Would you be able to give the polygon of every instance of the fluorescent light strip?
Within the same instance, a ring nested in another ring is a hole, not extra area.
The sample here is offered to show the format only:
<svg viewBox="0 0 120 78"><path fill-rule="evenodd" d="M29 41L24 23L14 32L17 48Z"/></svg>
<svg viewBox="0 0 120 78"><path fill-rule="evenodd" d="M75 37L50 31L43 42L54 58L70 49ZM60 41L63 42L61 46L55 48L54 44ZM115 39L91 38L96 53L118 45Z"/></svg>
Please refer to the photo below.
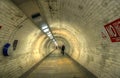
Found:
<svg viewBox="0 0 120 78"><path fill-rule="evenodd" d="M47 35L51 34L51 32L48 32Z"/></svg>
<svg viewBox="0 0 120 78"><path fill-rule="evenodd" d="M52 34L48 34L49 37L53 35Z"/></svg>
<svg viewBox="0 0 120 78"><path fill-rule="evenodd" d="M54 44L57 46L58 46L57 42L55 40Z"/></svg>
<svg viewBox="0 0 120 78"><path fill-rule="evenodd" d="M45 33L49 31L49 29L44 29L43 32L45 32Z"/></svg>
<svg viewBox="0 0 120 78"><path fill-rule="evenodd" d="M42 30L44 30L45 29L49 27L47 26L42 26Z"/></svg>
<svg viewBox="0 0 120 78"><path fill-rule="evenodd" d="M53 39L53 36L51 34L50 39Z"/></svg>
<svg viewBox="0 0 120 78"><path fill-rule="evenodd" d="M53 39L53 42L55 42L55 39Z"/></svg>

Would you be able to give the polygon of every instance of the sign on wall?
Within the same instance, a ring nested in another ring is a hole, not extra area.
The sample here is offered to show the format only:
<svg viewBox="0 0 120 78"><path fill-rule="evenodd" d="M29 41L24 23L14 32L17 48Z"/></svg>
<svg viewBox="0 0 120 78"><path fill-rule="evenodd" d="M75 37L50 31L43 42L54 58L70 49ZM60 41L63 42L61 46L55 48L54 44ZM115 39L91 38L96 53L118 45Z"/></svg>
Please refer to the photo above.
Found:
<svg viewBox="0 0 120 78"><path fill-rule="evenodd" d="M17 44L18 44L18 40L14 40L13 45L13 50L16 50Z"/></svg>
<svg viewBox="0 0 120 78"><path fill-rule="evenodd" d="M120 42L120 18L112 22L107 24L107 25L104 26L112 42Z"/></svg>

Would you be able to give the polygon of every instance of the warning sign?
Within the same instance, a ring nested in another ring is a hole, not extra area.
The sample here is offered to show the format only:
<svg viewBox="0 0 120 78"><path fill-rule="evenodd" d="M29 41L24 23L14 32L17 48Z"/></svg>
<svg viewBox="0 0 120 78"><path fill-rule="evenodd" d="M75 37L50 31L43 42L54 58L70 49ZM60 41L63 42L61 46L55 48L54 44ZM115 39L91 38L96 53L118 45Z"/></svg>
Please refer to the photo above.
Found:
<svg viewBox="0 0 120 78"><path fill-rule="evenodd" d="M120 18L104 26L112 42L120 42Z"/></svg>

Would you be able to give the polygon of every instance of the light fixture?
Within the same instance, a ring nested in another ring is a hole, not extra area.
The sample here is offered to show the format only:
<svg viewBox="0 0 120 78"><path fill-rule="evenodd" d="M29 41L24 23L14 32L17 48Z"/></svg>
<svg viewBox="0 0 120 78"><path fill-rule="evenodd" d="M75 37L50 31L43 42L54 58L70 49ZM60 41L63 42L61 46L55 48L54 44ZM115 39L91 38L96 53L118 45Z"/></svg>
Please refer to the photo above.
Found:
<svg viewBox="0 0 120 78"><path fill-rule="evenodd" d="M48 32L47 35L51 34L51 32Z"/></svg>
<svg viewBox="0 0 120 78"><path fill-rule="evenodd" d="M39 26L40 30L43 30L41 31L45 33L43 34L46 34L53 42L57 47L58 45L52 33L48 24L44 22L44 18L43 20L40 13L36 13L32 15L31 16L35 24Z"/></svg>
<svg viewBox="0 0 120 78"><path fill-rule="evenodd" d="M53 36L51 34L50 39L53 39Z"/></svg>
<svg viewBox="0 0 120 78"><path fill-rule="evenodd" d="M44 29L43 32L46 32L44 33L49 32L49 29L48 28L46 29Z"/></svg>
<svg viewBox="0 0 120 78"><path fill-rule="evenodd" d="M57 46L58 46L57 42L55 40L54 44Z"/></svg>
<svg viewBox="0 0 120 78"><path fill-rule="evenodd" d="M42 30L46 29L47 28L49 27L46 25L44 26L42 26Z"/></svg>
<svg viewBox="0 0 120 78"><path fill-rule="evenodd" d="M55 42L55 39L53 39L53 42Z"/></svg>
<svg viewBox="0 0 120 78"><path fill-rule="evenodd" d="M48 34L49 37L53 35L52 34Z"/></svg>

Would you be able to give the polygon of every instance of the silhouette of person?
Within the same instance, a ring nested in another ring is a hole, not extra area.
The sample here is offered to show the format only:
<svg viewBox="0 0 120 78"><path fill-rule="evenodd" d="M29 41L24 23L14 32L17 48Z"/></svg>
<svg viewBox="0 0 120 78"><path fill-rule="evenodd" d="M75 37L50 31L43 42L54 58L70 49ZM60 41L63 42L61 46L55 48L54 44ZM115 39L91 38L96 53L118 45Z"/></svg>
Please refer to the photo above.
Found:
<svg viewBox="0 0 120 78"><path fill-rule="evenodd" d="M61 48L61 53L64 55L65 46L63 44Z"/></svg>
<svg viewBox="0 0 120 78"><path fill-rule="evenodd" d="M58 49L57 45L56 48L57 49Z"/></svg>

